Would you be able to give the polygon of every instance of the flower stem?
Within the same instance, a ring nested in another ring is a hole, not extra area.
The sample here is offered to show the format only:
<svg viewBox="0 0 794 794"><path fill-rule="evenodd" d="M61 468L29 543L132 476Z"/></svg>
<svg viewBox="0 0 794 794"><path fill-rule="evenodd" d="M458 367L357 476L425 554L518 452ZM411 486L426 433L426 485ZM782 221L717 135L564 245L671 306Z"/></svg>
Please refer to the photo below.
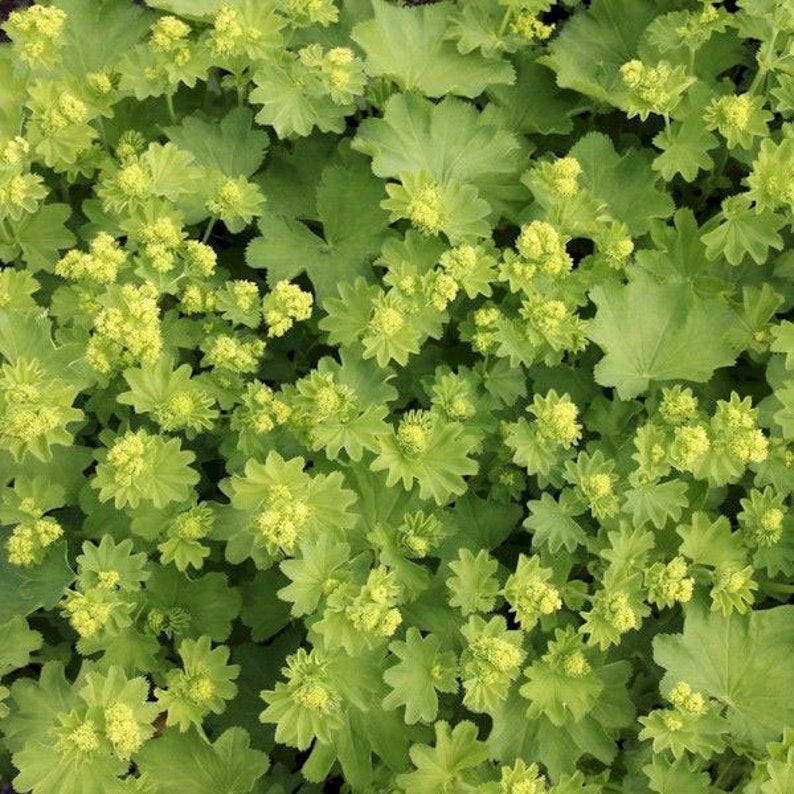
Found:
<svg viewBox="0 0 794 794"><path fill-rule="evenodd" d="M201 240L202 243L206 244L210 236L214 226L218 219L218 215L213 215L209 220Z"/></svg>

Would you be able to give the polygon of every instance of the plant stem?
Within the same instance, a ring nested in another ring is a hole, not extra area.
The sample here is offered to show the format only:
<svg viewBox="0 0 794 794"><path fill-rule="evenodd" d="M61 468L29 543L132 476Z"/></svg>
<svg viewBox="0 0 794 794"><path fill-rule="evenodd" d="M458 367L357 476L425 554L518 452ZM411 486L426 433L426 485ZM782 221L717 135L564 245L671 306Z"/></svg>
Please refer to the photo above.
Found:
<svg viewBox="0 0 794 794"><path fill-rule="evenodd" d="M762 46L757 55L758 65L758 70L751 84L748 89L747 94L753 94L759 88L768 72L771 58L767 59ZM770 56L773 56L778 32L776 29L771 38L767 44L766 49ZM762 64L762 54L764 62Z"/></svg>
<svg viewBox="0 0 794 794"><path fill-rule="evenodd" d="M209 220L201 240L202 243L206 244L210 236L212 231L215 224L218 219L218 215L213 215Z"/></svg>
<svg viewBox="0 0 794 794"><path fill-rule="evenodd" d="M794 585L774 582L767 580L759 583L760 588L769 593L774 593L782 595L789 595L794 594Z"/></svg>
<svg viewBox="0 0 794 794"><path fill-rule="evenodd" d="M175 124L177 119L174 107L173 98L173 93L166 93L165 98L170 121Z"/></svg>
<svg viewBox="0 0 794 794"><path fill-rule="evenodd" d="M497 35L501 39L504 35L508 24L510 20L511 14L511 9L507 8L501 22Z"/></svg>

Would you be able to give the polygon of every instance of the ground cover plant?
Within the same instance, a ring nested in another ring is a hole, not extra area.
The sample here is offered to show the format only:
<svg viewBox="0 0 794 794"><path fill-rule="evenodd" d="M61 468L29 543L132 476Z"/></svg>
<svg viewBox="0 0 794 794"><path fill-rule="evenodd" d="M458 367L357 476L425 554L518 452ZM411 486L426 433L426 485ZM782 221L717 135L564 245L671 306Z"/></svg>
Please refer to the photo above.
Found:
<svg viewBox="0 0 794 794"><path fill-rule="evenodd" d="M794 586L794 528L788 506L794 486L794 252L794 6L787 0L704 3L693 0L483 0L406 4L375 0L59 0L7 4L0 70L0 781L33 794L406 792L410 794L791 793L794 789Z"/></svg>

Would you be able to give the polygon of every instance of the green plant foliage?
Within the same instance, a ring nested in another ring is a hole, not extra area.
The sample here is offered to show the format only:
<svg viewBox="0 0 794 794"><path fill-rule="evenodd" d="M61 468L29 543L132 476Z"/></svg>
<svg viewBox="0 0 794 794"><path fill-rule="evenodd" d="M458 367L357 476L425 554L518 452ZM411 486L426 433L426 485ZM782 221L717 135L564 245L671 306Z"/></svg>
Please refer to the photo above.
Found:
<svg viewBox="0 0 794 794"><path fill-rule="evenodd" d="M790 794L794 789L794 582L794 9L788 0L13 0L0 7L0 790L22 794L702 794Z"/></svg>

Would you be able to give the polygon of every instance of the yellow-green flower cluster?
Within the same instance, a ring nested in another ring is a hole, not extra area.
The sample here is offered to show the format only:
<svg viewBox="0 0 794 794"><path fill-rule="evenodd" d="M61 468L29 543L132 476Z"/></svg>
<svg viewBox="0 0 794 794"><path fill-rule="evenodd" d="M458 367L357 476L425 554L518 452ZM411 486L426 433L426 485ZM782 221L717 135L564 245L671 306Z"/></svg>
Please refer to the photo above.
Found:
<svg viewBox="0 0 794 794"><path fill-rule="evenodd" d="M146 149L147 142L145 137L137 130L126 130L121 133L115 147L115 155L122 164L129 160L133 160Z"/></svg>
<svg viewBox="0 0 794 794"><path fill-rule="evenodd" d="M677 468L683 471L694 471L697 464L709 450L711 446L706 426L698 424L680 426L675 428L673 439L669 451L670 459Z"/></svg>
<svg viewBox="0 0 794 794"><path fill-rule="evenodd" d="M427 451L431 432L435 423L435 417L430 411L422 410L414 410L406 412L400 421L396 433L396 439L397 445L402 455L408 458L417 458Z"/></svg>
<svg viewBox="0 0 794 794"><path fill-rule="evenodd" d="M119 272L127 262L127 254L112 236L106 232L99 232L91 241L88 252L82 252L75 249L69 251L55 264L55 273L63 278L73 281L84 281L97 284L110 284L116 282Z"/></svg>
<svg viewBox="0 0 794 794"><path fill-rule="evenodd" d="M461 244L444 252L439 259L439 265L444 272L454 280L470 299L479 295L490 296L492 292L491 282L495 277L496 257L483 245Z"/></svg>
<svg viewBox="0 0 794 794"><path fill-rule="evenodd" d="M473 314L473 321L475 329L471 340L472 346L476 352L484 355L493 351L497 344L496 332L498 323L502 316L500 310L494 306L486 306L476 310Z"/></svg>
<svg viewBox="0 0 794 794"><path fill-rule="evenodd" d="M230 230L236 233L252 222L253 218L262 214L265 203L265 198L257 184L248 181L243 175L236 177L224 177L219 180L214 192L207 204L208 210L215 216L221 218Z"/></svg>
<svg viewBox="0 0 794 794"><path fill-rule="evenodd" d="M338 9L332 0L280 0L279 5L294 24L301 27L315 24L325 27L338 21L339 15Z"/></svg>
<svg viewBox="0 0 794 794"><path fill-rule="evenodd" d="M530 339L533 332L541 337L552 350L577 352L583 350L587 343L584 322L577 313L568 307L564 301L556 298L544 298L540 292L531 295L522 302L519 315L527 321L527 333Z"/></svg>
<svg viewBox="0 0 794 794"><path fill-rule="evenodd" d="M24 215L35 213L41 202L47 196L48 191L41 176L30 172L20 173L13 169L2 173L0 185L0 220L7 218L18 222Z"/></svg>
<svg viewBox="0 0 794 794"><path fill-rule="evenodd" d="M506 580L503 592L504 596L522 629L529 632L543 615L550 615L562 608L562 600L558 588L547 582L551 577L551 571L541 567L539 558L535 556L529 558L520 554L515 571Z"/></svg>
<svg viewBox="0 0 794 794"><path fill-rule="evenodd" d="M257 434L268 433L276 427L285 423L291 416L292 410L286 403L277 397L275 393L270 387L258 380L254 380L246 385L241 405L236 408L232 416L231 424L232 428L239 431L246 429Z"/></svg>
<svg viewBox="0 0 794 794"><path fill-rule="evenodd" d="M381 291L375 299L366 328L366 334L363 340L368 351L373 350L379 363L385 364L389 359L404 351L406 339L410 333L410 324L411 306L398 290L390 290L386 292Z"/></svg>
<svg viewBox="0 0 794 794"><path fill-rule="evenodd" d="M748 498L744 498L740 502L743 509L737 516L741 528L753 545L761 547L773 546L781 541L787 512L785 505L785 495L777 494L771 486L767 486L763 491L755 488L751 490Z"/></svg>
<svg viewBox="0 0 794 794"><path fill-rule="evenodd" d="M363 61L356 57L352 49L345 47L334 47L324 53L320 44L312 44L299 50L300 61L319 77L324 91L335 104L345 105L354 102L355 98L363 93L366 82Z"/></svg>
<svg viewBox="0 0 794 794"><path fill-rule="evenodd" d="M111 592L97 588L83 593L72 590L68 590L62 609L64 615L81 639L90 639L95 637L107 624L114 610L115 598Z"/></svg>
<svg viewBox="0 0 794 794"><path fill-rule="evenodd" d="M443 538L444 532L441 522L436 516L420 510L412 513L405 514L402 523L397 529L397 533L401 547L405 550L408 556L421 559L428 555L431 550L437 547Z"/></svg>
<svg viewBox="0 0 794 794"><path fill-rule="evenodd" d="M620 223L610 223L593 235L599 254L610 268L617 269L623 267L628 259L634 251L635 245L624 224Z"/></svg>
<svg viewBox="0 0 794 794"><path fill-rule="evenodd" d="M576 196L580 191L579 178L582 172L582 168L576 157L567 156L550 161L544 161L539 163L533 168L532 175L555 195L562 198L570 198Z"/></svg>
<svg viewBox="0 0 794 794"><path fill-rule="evenodd" d="M194 282L186 284L179 300L179 308L181 313L186 315L209 314L215 310L216 306L217 290L198 282Z"/></svg>
<svg viewBox="0 0 794 794"><path fill-rule="evenodd" d="M64 91L59 94L57 101L41 115L39 121L45 134L52 135L62 132L72 125L78 125L84 123L88 116L88 109L85 103L68 91Z"/></svg>
<svg viewBox="0 0 794 794"><path fill-rule="evenodd" d="M712 611L719 611L724 615L729 615L734 612L745 613L749 611L754 600L754 593L758 588L758 583L753 579L754 571L753 567L749 565L743 567L733 564L725 564L717 568L713 573L713 585L710 593L712 600Z"/></svg>
<svg viewBox="0 0 794 794"><path fill-rule="evenodd" d="M286 658L286 666L282 668L282 674L287 678L286 682L278 682L273 690L265 690L261 694L268 706L260 715L261 721L276 724L276 740L305 750L316 736L323 743L331 743L335 733L342 723L342 694L328 670L328 662L315 647L310 650L301 648Z"/></svg>
<svg viewBox="0 0 794 794"><path fill-rule="evenodd" d="M554 31L554 25L543 23L532 10L525 9L521 9L518 14L514 17L510 25L511 32L519 36L527 42L538 41L542 41L548 39Z"/></svg>
<svg viewBox="0 0 794 794"><path fill-rule="evenodd" d="M577 421L579 413L578 409L568 394L559 395L552 389L544 396L536 395L533 400L533 404L527 407L527 411L536 417L535 426L538 434L541 439L566 449L577 443L581 436L582 425Z"/></svg>
<svg viewBox="0 0 794 794"><path fill-rule="evenodd" d="M573 264L572 260L565 250L565 240L552 225L544 221L533 221L522 227L516 243L516 247L523 260L537 267L538 271L552 277L558 277L567 273L571 268Z"/></svg>
<svg viewBox="0 0 794 794"><path fill-rule="evenodd" d="M702 693L693 691L690 685L685 682L678 682L673 688L668 695L668 700L676 707L687 714L696 715L702 715L706 713L707 709L707 703L705 698Z"/></svg>
<svg viewBox="0 0 794 794"><path fill-rule="evenodd" d="M146 263L157 273L168 273L176 267L178 253L186 236L178 224L170 217L164 216L148 223L141 228L139 235L141 246L141 255ZM211 269L206 275L212 273Z"/></svg>
<svg viewBox="0 0 794 794"><path fill-rule="evenodd" d="M415 189L411 191L406 210L406 215L414 227L424 234L435 236L440 233L444 225L445 217L441 187L438 182L431 180L423 180L423 184L417 184Z"/></svg>
<svg viewBox="0 0 794 794"><path fill-rule="evenodd" d="M159 357L163 346L159 307L157 301L157 290L148 282L138 286L125 284L109 295L108 305L94 317L94 331L86 347L86 359L100 374L107 375L129 366L153 364Z"/></svg>
<svg viewBox="0 0 794 794"><path fill-rule="evenodd" d="M285 280L278 282L268 294L262 299L262 309L265 322L268 326L268 337L282 337L287 331L291 329L295 322L308 320L311 315L313 302L311 293L303 291L300 287Z"/></svg>
<svg viewBox="0 0 794 794"><path fill-rule="evenodd" d="M549 791L546 779L541 772L537 763L527 764L523 759L518 758L512 767L502 767L500 780L497 788L487 788L489 794L534 794L545 794Z"/></svg>
<svg viewBox="0 0 794 794"><path fill-rule="evenodd" d="M70 444L73 436L64 429L70 423L83 417L81 410L71 407L77 392L71 387L46 373L37 359L30 361L18 356L15 365L3 364L0 370L0 442L17 460L21 460L28 452L40 460L47 460L51 457L50 444Z"/></svg>
<svg viewBox="0 0 794 794"><path fill-rule="evenodd" d="M466 693L463 702L471 710L477 712L487 712L506 698L510 685L518 676L526 654L522 647L522 631L507 631L505 618L493 615L488 622L478 615L472 615L460 630L467 642L460 659L461 678Z"/></svg>
<svg viewBox="0 0 794 794"><path fill-rule="evenodd" d="M740 399L737 393L732 392L728 401L722 400L718 401L711 423L715 444L743 463L758 463L766 460L770 442L757 425L758 408L753 408L750 396Z"/></svg>
<svg viewBox="0 0 794 794"><path fill-rule="evenodd" d="M685 558L677 556L668 563L656 562L645 572L645 585L648 591L648 600L660 607L671 607L677 603L686 603L691 600L694 588L694 579L688 575L688 570Z"/></svg>
<svg viewBox="0 0 794 794"><path fill-rule="evenodd" d="M262 36L260 31L248 25L240 9L228 4L220 7L215 16L210 34L210 45L214 55L226 58L249 53L249 47L255 47Z"/></svg>
<svg viewBox="0 0 794 794"><path fill-rule="evenodd" d="M382 565L370 571L367 581L345 609L345 614L355 628L372 638L387 638L392 636L403 620L397 605L402 595L402 588L394 572Z"/></svg>
<svg viewBox="0 0 794 794"><path fill-rule="evenodd" d="M661 61L654 66L649 66L634 58L621 66L620 73L623 82L629 91L629 115L639 115L644 121L651 112L663 115L667 115L678 105L686 88L694 82L694 78L689 77L685 67L680 65L674 66L666 61Z"/></svg>
<svg viewBox="0 0 794 794"><path fill-rule="evenodd" d="M432 390L432 404L439 409L447 417L453 421L463 421L474 416L476 412L475 399L475 390L471 382L466 378L450 373L446 373L437 378Z"/></svg>
<svg viewBox="0 0 794 794"><path fill-rule="evenodd" d="M21 566L31 566L42 561L48 548L63 535L63 529L57 520L51 517L42 517L17 525L13 530L6 542L6 550L9 562L14 565Z"/></svg>
<svg viewBox="0 0 794 794"><path fill-rule="evenodd" d="M217 416L217 412L214 408L215 399L201 388L195 387L186 389L180 389L173 392L162 402L156 406L153 412L154 418L163 430L170 431L188 428L195 430L208 429L212 426L213 419Z"/></svg>
<svg viewBox="0 0 794 794"><path fill-rule="evenodd" d="M226 370L242 374L255 372L259 367L259 361L265 350L265 341L258 339L245 339L227 334L220 334L210 339L206 348L205 361L212 366L222 370Z"/></svg>
<svg viewBox="0 0 794 794"><path fill-rule="evenodd" d="M36 4L27 9L12 11L3 28L14 43L15 53L31 67L50 66L57 63L59 48L63 41L63 31L67 18L66 12L59 8Z"/></svg>
<svg viewBox="0 0 794 794"><path fill-rule="evenodd" d="M151 49L155 52L169 55L177 66L183 66L190 60L191 54L189 37L191 32L190 26L178 17L169 15L162 17L152 25L149 42Z"/></svg>
<svg viewBox="0 0 794 794"><path fill-rule="evenodd" d="M675 386L662 389L662 400L658 410L660 415L669 425L681 425L694 419L697 413L698 401L689 387Z"/></svg>
<svg viewBox="0 0 794 794"><path fill-rule="evenodd" d="M598 611L603 618L608 623L620 634L639 628L641 624L641 617L631 604L628 595L622 591L611 593L603 591L594 598L593 610Z"/></svg>
<svg viewBox="0 0 794 794"><path fill-rule="evenodd" d="M271 554L290 555L294 553L302 532L310 518L312 508L305 499L295 496L287 485L278 485L271 488L261 510L255 516L253 526L254 535L260 539Z"/></svg>
<svg viewBox="0 0 794 794"><path fill-rule="evenodd" d="M763 109L765 100L763 96L755 96L748 93L735 95L731 94L713 99L704 112L704 119L708 128L718 130L721 135L726 138L729 147L741 146L747 148L751 147L755 137L766 134L767 129L766 124L772 117L771 113Z"/></svg>
<svg viewBox="0 0 794 794"><path fill-rule="evenodd" d="M141 747L145 739L135 718L133 709L125 703L118 702L109 706L104 710L105 726L105 733L118 755L122 758L128 758Z"/></svg>

